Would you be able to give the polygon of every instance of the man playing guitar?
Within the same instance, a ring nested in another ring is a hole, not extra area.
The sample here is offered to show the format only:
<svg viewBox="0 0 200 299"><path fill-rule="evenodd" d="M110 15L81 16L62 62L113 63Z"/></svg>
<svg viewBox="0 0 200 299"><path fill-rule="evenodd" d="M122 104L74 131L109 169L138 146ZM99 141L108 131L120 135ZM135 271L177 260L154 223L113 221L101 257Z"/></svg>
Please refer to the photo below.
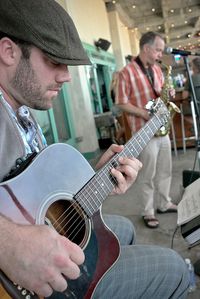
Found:
<svg viewBox="0 0 200 299"><path fill-rule="evenodd" d="M119 298L186 298L188 283L188 274L183 260L177 253L169 249L152 246L133 245L135 237L132 223L123 217L117 216L104 216L104 221L111 228L105 227L102 234L99 228L99 212L95 210L93 222L88 221L91 212L84 207L84 201L80 200L82 192L89 193L84 188L74 196L79 202L72 205L81 219L82 213L91 235L89 241L99 245L95 257L93 253L87 252L87 243L83 248L51 227L43 214L34 218L35 203L44 185L48 189L55 184L56 179L48 180L44 174L40 188L34 187L33 192L34 199L31 203L31 208L26 207L26 201L22 204L22 198L32 196L31 187L39 175L43 173L45 166L40 168L40 161L45 164L45 152L49 158L57 147L47 147L39 126L30 112L29 108L44 110L50 109L64 82L70 82L69 65L82 65L91 63L84 51L75 27L71 19L64 9L55 0L9 0L0 2L0 154L0 180L2 181L0 193L0 267L2 271L1 282L12 298L21 298L18 292L25 296L30 290L29 298L36 296L55 298L100 298L104 299ZM140 161L128 155L120 157L111 165L107 176L111 178L108 191L117 194L124 193L133 183L141 166ZM112 145L102 157L96 168L100 169L116 154L120 154L123 150L123 146ZM29 167L15 178L6 177L12 173L12 168L17 168L33 153L38 154ZM116 256L111 266L104 269L104 262ZM36 170L37 175L31 175L27 182L23 184L27 174L31 173L32 169ZM62 144L59 149L68 151L74 155L74 151ZM110 229L117 234L118 240L114 236L110 239ZM37 219L44 217L44 224L37 223ZM84 278L91 276L84 284L80 279ZM108 247L107 254L103 255L104 247ZM109 244L114 247L116 251L109 250ZM65 197L61 202L61 208L66 202ZM84 169L85 162L80 159L83 164L80 171ZM83 263L88 254L88 264ZM88 172L93 175L92 171L88 165ZM96 263L93 271L93 257ZM83 284L79 288L79 278ZM85 214L79 210L82 206ZM15 294L14 283L17 285ZM76 294L77 288L81 294ZM81 293L85 287L85 294ZM56 210L53 205L52 212ZM57 172L52 171L56 176Z"/></svg>

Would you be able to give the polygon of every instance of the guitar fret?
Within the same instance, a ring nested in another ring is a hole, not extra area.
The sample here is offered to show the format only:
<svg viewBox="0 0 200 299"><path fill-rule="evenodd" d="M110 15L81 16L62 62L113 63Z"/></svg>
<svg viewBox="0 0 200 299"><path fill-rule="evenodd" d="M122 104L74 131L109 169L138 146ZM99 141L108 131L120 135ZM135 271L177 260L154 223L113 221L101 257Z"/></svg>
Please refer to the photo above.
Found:
<svg viewBox="0 0 200 299"><path fill-rule="evenodd" d="M77 196L75 196L75 198L79 203L89 217L90 217L94 214L95 210L93 205L92 205L91 201L88 200L88 196L89 192L88 194L85 190L83 190L79 192ZM89 196L91 197L92 195L90 194Z"/></svg>
<svg viewBox="0 0 200 299"><path fill-rule="evenodd" d="M99 208L105 199L111 191L112 190L114 186L110 180L110 176L109 172L111 167L108 169L106 169L107 170L107 174L104 172L103 174L99 172L91 181L91 183L89 186L87 185L75 196L77 200L89 217L93 215ZM110 184L104 183L107 181L103 178L105 177ZM106 186L107 190L104 187Z"/></svg>
<svg viewBox="0 0 200 299"><path fill-rule="evenodd" d="M148 128L151 132L151 133L153 137L154 133L149 125ZM148 132L147 131L147 133L148 133Z"/></svg>
<svg viewBox="0 0 200 299"><path fill-rule="evenodd" d="M150 140L151 138L149 138L149 134L147 132L144 132L145 135L146 135L147 140ZM151 133L151 134L153 134ZM153 135L152 136L153 136Z"/></svg>
<svg viewBox="0 0 200 299"><path fill-rule="evenodd" d="M156 126L153 122L153 124L156 129Z"/></svg>
<svg viewBox="0 0 200 299"><path fill-rule="evenodd" d="M133 155L131 156L135 156L139 154L140 150L138 147L138 144L134 144L136 145L132 145L133 150L131 154ZM136 141L136 140L137 139L133 140Z"/></svg>
<svg viewBox="0 0 200 299"><path fill-rule="evenodd" d="M140 149L138 150L143 150L143 148L141 144L141 136L140 136L138 141L136 137L137 142L137 146L138 145Z"/></svg>
<svg viewBox="0 0 200 299"><path fill-rule="evenodd" d="M95 196L91 197L91 193L88 198L87 194L83 193L84 194L79 194L79 196L75 198L79 203L86 213L88 217L90 217L99 209L100 205L97 201L97 197L96 194L93 193L93 195ZM80 199L81 197L81 201Z"/></svg>
<svg viewBox="0 0 200 299"><path fill-rule="evenodd" d="M101 190L106 196L109 194L110 190L111 189L107 183L107 180L109 182L108 178L106 181L104 178L105 177L100 177L99 175L99 177L101 181L99 182ZM107 175L104 176L107 178Z"/></svg>
<svg viewBox="0 0 200 299"><path fill-rule="evenodd" d="M146 137L142 135L144 135L144 132L142 132L141 137L143 144L143 148L146 144L145 138L142 137Z"/></svg>
<svg viewBox="0 0 200 299"><path fill-rule="evenodd" d="M126 152L130 153L131 156L134 156L134 152L135 148L131 148L133 149L128 149L124 152L126 153ZM128 154L127 155L128 157Z"/></svg>
<svg viewBox="0 0 200 299"><path fill-rule="evenodd" d="M125 155L128 156L129 156L129 153L132 157L133 155L132 151L133 153L133 148L131 149L127 148L126 150L125 148Z"/></svg>
<svg viewBox="0 0 200 299"><path fill-rule="evenodd" d="M137 132L127 143L124 147L124 149L122 152L118 153L110 160L108 164L103 167L75 196L76 199L85 211L88 216L91 216L99 209L103 202L116 185L117 183L116 179L112 176L110 172L111 168L119 166L118 158L125 156L138 157L141 152L153 136L159 130L161 126L165 124L166 120L158 115L155 114L146 124L146 125ZM163 109L165 113L165 119L168 112L167 108L164 105L161 100L160 104Z"/></svg>
<svg viewBox="0 0 200 299"><path fill-rule="evenodd" d="M100 193L97 188L97 187L98 186L93 184L93 186L89 186L89 190L87 190L87 191L89 195L89 196L88 199L89 199L91 204L93 203L94 205L94 211L96 211L99 207L100 202L99 199ZM93 196L90 195L91 193ZM92 187L95 186L95 188Z"/></svg>
<svg viewBox="0 0 200 299"><path fill-rule="evenodd" d="M92 184L95 188L94 195L95 197L101 206L102 200L101 202L100 198L104 199L106 197L103 197L103 196L100 191L100 189L103 193L104 192L106 191L102 188L102 184L98 190L98 185L100 185L98 181L97 183L97 181L95 178L96 183L94 182L92 182ZM97 205L96 200L95 201L93 197L90 199L95 202L93 203L95 204L97 209L98 209L99 205ZM91 190L93 189L92 187Z"/></svg>
<svg viewBox="0 0 200 299"><path fill-rule="evenodd" d="M133 146L134 152L133 151L132 156L135 156L135 152L137 156L138 154L139 156L139 149L136 148L136 146Z"/></svg>

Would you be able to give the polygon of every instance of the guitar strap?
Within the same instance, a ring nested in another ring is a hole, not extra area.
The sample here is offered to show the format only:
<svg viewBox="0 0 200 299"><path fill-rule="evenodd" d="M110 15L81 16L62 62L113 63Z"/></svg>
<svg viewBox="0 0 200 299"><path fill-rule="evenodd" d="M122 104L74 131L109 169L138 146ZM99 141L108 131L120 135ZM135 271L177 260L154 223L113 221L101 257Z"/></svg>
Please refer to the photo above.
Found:
<svg viewBox="0 0 200 299"><path fill-rule="evenodd" d="M15 177L27 168L32 161L35 157L37 154L37 152L32 152L34 153L29 154L28 153L26 157L19 158L16 160L16 164L7 175L3 178L2 182L6 181L14 177Z"/></svg>
<svg viewBox="0 0 200 299"><path fill-rule="evenodd" d="M154 74L151 66L150 66L147 68L145 68L139 56L138 55L135 59L135 61L139 66L143 73L147 78L149 82L156 97L159 97L159 95L155 89L154 86Z"/></svg>

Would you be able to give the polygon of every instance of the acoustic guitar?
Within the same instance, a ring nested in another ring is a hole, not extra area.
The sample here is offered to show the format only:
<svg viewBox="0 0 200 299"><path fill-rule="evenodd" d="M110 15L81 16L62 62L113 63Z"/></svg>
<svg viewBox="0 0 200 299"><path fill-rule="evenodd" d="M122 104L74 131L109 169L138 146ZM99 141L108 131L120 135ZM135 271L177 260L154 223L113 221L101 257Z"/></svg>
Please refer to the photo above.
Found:
<svg viewBox="0 0 200 299"><path fill-rule="evenodd" d="M8 180L0 184L0 213L20 224L30 224L34 225L45 224L51 226L58 232L77 244L84 250L85 258L85 262L80 267L81 274L79 278L75 280L68 279L68 289L58 298L79 299L91 299L98 284L107 271L115 264L120 254L120 248L118 240L109 228L104 224L101 213L101 208L102 204L117 183L115 179L110 172L111 168L119 166L118 160L120 156L138 157L141 152L160 127L164 125L168 121L169 113L161 99L158 99L151 108L154 113L150 120L126 143L122 152L115 154L113 158L103 167L96 174L90 165L77 150L66 144L59 143L51 145L40 152L22 172L15 177ZM6 292L14 299L36 299L40 297L15 284L7 278L3 272L0 272L0 280Z"/></svg>

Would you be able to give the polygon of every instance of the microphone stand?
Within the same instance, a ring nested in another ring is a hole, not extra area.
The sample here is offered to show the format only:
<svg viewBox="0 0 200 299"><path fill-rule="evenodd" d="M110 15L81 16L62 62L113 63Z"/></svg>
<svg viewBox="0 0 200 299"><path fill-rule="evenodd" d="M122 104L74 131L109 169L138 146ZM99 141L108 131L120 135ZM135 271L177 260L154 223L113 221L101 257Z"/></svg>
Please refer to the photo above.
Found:
<svg viewBox="0 0 200 299"><path fill-rule="evenodd" d="M196 115L198 120L199 120L199 111L200 113L199 108L195 92L194 85L192 80L190 71L189 67L188 56L185 56L183 57L187 72L190 86L191 92L192 95L190 105L191 103L192 116L194 125L194 129L196 142L197 153L199 165L199 170L200 168L200 149L199 130L199 121L198 122L198 126L196 120ZM200 259L199 259L195 262L194 266L194 270L196 274L200 276ZM190 177L190 183L194 182L193 181L193 178L194 172L193 170ZM194 170L195 168L195 164L193 169ZM189 249L193 247L194 246L190 247L189 248ZM198 176L200 177L199 173Z"/></svg>
<svg viewBox="0 0 200 299"><path fill-rule="evenodd" d="M192 116L193 120L195 137L197 150L199 166L199 170L200 168L200 149L199 130L199 122L197 126L196 116L199 121L199 118L199 108L193 83L189 66L188 57L189 56L185 55L183 57L184 62L187 72L189 82L191 93L190 105L191 105ZM191 178L190 181L192 181Z"/></svg>

